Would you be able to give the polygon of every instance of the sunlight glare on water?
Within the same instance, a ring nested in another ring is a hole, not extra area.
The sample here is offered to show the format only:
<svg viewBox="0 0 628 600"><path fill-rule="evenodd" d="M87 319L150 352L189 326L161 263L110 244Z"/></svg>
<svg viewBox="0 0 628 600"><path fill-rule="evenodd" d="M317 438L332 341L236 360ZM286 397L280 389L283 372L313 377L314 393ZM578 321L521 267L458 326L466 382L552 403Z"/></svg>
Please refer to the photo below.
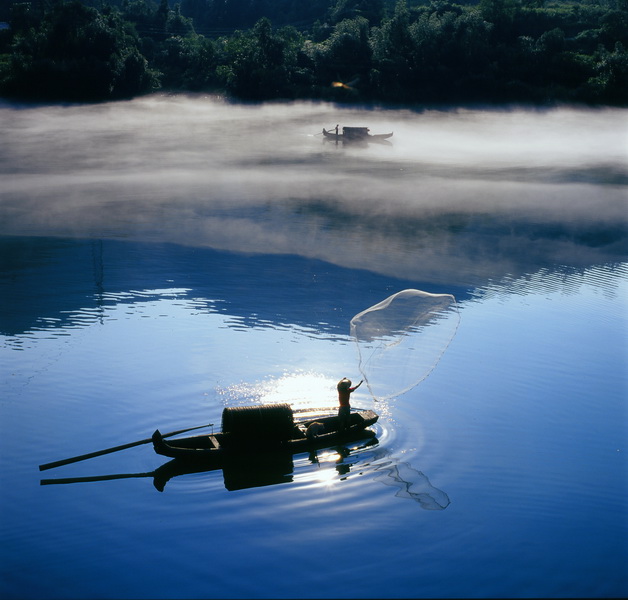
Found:
<svg viewBox="0 0 628 600"><path fill-rule="evenodd" d="M226 398L237 398L240 403L247 404L253 401L263 404L288 403L292 404L295 409L335 407L337 403L336 382L324 374L311 372L292 372L279 377L269 377L260 382L249 384L245 383L230 387L220 392Z"/></svg>

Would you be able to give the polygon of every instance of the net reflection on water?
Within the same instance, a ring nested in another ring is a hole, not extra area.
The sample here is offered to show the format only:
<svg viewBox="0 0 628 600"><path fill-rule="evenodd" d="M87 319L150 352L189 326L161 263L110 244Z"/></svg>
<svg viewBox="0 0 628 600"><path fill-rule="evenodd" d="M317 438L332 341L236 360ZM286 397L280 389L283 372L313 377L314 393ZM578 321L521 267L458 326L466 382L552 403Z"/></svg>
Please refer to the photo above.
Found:
<svg viewBox="0 0 628 600"><path fill-rule="evenodd" d="M443 491L433 486L425 474L415 469L409 464L405 462L396 463L392 459L377 466L375 470L382 473L374 479L388 486L398 487L399 491L395 493L396 497L412 500L419 503L420 507L426 510L445 510L451 502L448 495Z"/></svg>

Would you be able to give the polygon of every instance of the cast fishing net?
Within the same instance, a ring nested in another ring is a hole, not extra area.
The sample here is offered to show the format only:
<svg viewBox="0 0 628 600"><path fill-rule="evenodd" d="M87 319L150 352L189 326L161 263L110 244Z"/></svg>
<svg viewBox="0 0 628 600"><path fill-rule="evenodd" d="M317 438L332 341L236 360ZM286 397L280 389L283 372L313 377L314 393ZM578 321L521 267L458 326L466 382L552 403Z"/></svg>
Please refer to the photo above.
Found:
<svg viewBox="0 0 628 600"><path fill-rule="evenodd" d="M393 398L407 392L428 376L438 362L454 336L459 322L459 315L455 298L449 294L432 294L414 289L406 289L359 313L350 322L351 335L357 343L360 363L359 367L365 382L376 401Z"/></svg>

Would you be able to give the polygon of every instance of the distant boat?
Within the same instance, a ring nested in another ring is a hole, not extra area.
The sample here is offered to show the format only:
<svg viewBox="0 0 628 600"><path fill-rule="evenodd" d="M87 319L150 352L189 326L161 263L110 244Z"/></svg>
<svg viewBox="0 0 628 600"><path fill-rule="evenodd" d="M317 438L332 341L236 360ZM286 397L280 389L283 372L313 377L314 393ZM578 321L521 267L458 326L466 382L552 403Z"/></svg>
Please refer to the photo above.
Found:
<svg viewBox="0 0 628 600"><path fill-rule="evenodd" d="M323 138L338 142L339 141L346 143L355 143L360 144L372 142L379 143L390 143L387 139L393 136L393 133L377 134L370 134L367 127L342 127L342 133L339 133L337 125L334 131L329 131L323 128Z"/></svg>
<svg viewBox="0 0 628 600"><path fill-rule="evenodd" d="M375 432L366 428L378 421L378 415L370 410L356 409L351 412L347 428L341 430L339 420L334 411L319 409L306 410L296 422L289 404L277 404L262 406L227 408L223 409L221 433L176 439L166 442L158 429L152 436L155 453L184 461L221 461L235 455L249 454L258 455L265 452L282 452L293 454L312 451L348 442L375 437Z"/></svg>

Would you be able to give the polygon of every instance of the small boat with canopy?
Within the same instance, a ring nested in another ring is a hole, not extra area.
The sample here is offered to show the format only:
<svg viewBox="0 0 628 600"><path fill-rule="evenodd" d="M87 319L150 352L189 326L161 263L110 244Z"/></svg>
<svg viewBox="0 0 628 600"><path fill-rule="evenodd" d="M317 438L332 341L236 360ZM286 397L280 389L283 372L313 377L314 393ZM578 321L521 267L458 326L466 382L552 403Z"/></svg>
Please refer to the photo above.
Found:
<svg viewBox="0 0 628 600"><path fill-rule="evenodd" d="M368 127L348 127L346 126L342 128L342 133L339 132L339 127L336 125L335 130L329 131L324 128L322 132L325 139L338 142L354 144L365 144L371 142L389 144L388 138L392 137L394 133L375 134L371 134Z"/></svg>
<svg viewBox="0 0 628 600"><path fill-rule="evenodd" d="M224 408L222 415L222 432L176 439L166 440L157 429L152 438L154 450L158 454L176 459L198 461L219 460L233 455L268 451L295 454L333 446L339 444L375 437L375 432L367 427L377 422L379 416L371 410L355 409L351 412L348 424L343 429L335 409L307 409L295 412L289 404L274 404L270 405Z"/></svg>

